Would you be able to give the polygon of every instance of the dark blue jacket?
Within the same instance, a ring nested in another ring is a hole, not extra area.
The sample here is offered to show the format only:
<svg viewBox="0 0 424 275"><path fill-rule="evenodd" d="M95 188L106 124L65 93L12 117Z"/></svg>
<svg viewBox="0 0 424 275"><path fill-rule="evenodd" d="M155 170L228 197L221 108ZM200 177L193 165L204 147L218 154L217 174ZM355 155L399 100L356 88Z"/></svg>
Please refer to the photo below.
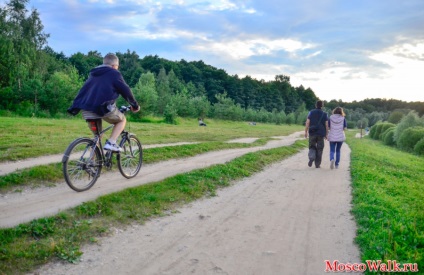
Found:
<svg viewBox="0 0 424 275"><path fill-rule="evenodd" d="M320 109L315 109L311 111L310 111L308 115L308 119L310 120L309 129L309 135L312 136L320 136L325 137L326 135L326 122L328 119L327 114Z"/></svg>
<svg viewBox="0 0 424 275"><path fill-rule="evenodd" d="M120 72L110 66L102 65L91 70L88 80L85 83L74 100L72 105L67 111L75 116L81 110L91 111L96 113L101 116L109 112L106 105L114 104L120 94L133 108L138 109L138 104L133 95L129 87L124 80Z"/></svg>

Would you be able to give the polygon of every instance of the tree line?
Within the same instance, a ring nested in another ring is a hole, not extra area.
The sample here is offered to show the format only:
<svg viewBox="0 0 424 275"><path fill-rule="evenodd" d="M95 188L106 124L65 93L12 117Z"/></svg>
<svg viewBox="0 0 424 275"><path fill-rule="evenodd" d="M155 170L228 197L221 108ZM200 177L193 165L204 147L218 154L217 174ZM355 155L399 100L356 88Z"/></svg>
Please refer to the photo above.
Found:
<svg viewBox="0 0 424 275"><path fill-rule="evenodd" d="M131 116L135 120L147 115L161 116L168 122L173 123L177 117L201 117L262 122L304 124L309 109L313 108L318 97L311 88L293 87L290 82L290 76L278 75L271 81L258 80L248 76L242 78L237 75L229 75L226 71L206 64L202 61L172 61L150 55L141 58L136 52L128 50L123 53L116 53L120 60L120 70L124 78L132 89L142 108L142 112ZM75 96L87 78L91 69L102 63L102 55L97 51L90 51L86 54L79 52L68 57L61 52L57 52L48 46L49 35L43 32L44 28L36 9L28 11L26 7L28 0L10 0L5 6L0 8L0 115L8 115L15 114L25 116L50 117L63 117ZM409 103L395 100L368 99L360 102L345 103L333 100L325 103L328 113L336 106L344 107L351 126L365 125L370 126L381 120L387 119L392 111L397 110L403 114L411 110L424 114L424 104L420 102Z"/></svg>

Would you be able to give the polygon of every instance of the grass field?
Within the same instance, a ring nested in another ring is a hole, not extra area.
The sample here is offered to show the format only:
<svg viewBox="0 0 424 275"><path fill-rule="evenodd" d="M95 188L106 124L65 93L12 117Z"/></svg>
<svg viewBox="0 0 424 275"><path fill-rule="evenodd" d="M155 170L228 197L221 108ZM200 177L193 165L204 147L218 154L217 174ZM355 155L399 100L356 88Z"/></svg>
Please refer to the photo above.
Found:
<svg viewBox="0 0 424 275"><path fill-rule="evenodd" d="M419 268L424 272L424 158L412 155L384 145L380 142L369 138L357 139L352 137L347 141L352 150L351 157L351 169L353 192L353 213L358 224L357 241L360 247L362 260L365 264L366 260L381 260L385 263L389 260L395 260L399 263L417 263Z"/></svg>
<svg viewBox="0 0 424 275"><path fill-rule="evenodd" d="M56 257L70 262L77 261L81 253L80 248L84 243L95 242L101 236L107 235L111 227L137 222L170 212L180 205L205 196L213 196L217 188L225 187L233 180L252 175L271 163L296 153L307 145L304 139L292 146L251 153L228 163L169 178L164 181L126 190L105 196L50 218L41 219L12 228L0 230L0 270L6 274L26 272L43 263ZM399 263L417 263L419 270L424 269L424 159L381 144L368 138L354 139L355 131L348 133L348 143L351 149L351 169L353 193L353 214L358 225L356 241L360 247L362 263L368 260L395 260ZM178 146L171 150L162 148L150 149L152 158L144 161L151 162L197 154L201 152L252 145L228 144L222 141L242 137L257 137L262 138L256 145L262 143L271 136L280 136L303 129L301 126L250 125L239 122L207 121L208 127L198 127L196 121L184 120L178 125L131 123L131 131L136 133L145 144L165 143L183 141L197 141L201 144ZM77 137L90 134L84 122L76 119L64 120L52 120L13 118L3 118L0 151L2 161L52 153L62 153L70 141ZM16 174L10 176L9 183L15 178L23 177L25 182L44 175L39 181L47 183L56 181L52 171L58 169L54 167L39 167L43 172L24 171L24 176ZM56 180L62 176L58 173Z"/></svg>
<svg viewBox="0 0 424 275"><path fill-rule="evenodd" d="M63 153L71 141L79 137L92 135L85 122L82 118L64 119L51 119L31 118L9 117L1 117L0 130L0 162L7 161L12 161L44 155ZM259 123L255 126L250 125L246 122L233 122L214 120L206 120L208 127L199 127L197 120L191 119L179 119L179 125L173 125L162 123L149 123L127 122L127 129L136 134L143 144L160 144L186 141L191 142L202 142L225 141L236 138L245 137L254 137L261 138L273 136L282 136L302 129L301 125L292 125L294 126L283 125L279 126L270 124L263 124ZM110 124L104 123L104 127ZM106 137L110 134L106 133Z"/></svg>

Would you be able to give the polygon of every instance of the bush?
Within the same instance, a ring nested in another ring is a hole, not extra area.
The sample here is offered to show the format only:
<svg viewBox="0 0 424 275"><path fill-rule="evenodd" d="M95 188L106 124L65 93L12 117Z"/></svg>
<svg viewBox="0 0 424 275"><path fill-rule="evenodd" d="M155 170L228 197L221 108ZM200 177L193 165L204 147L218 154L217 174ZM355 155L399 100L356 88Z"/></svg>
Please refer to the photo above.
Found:
<svg viewBox="0 0 424 275"><path fill-rule="evenodd" d="M395 143L394 139L394 135L395 127L390 127L392 128L388 128L382 135L382 137L381 139L385 145L393 146L397 144Z"/></svg>
<svg viewBox="0 0 424 275"><path fill-rule="evenodd" d="M381 130L383 123L379 122L381 123L377 123L376 125L376 128L373 138L377 140L379 139L381 132Z"/></svg>
<svg viewBox="0 0 424 275"><path fill-rule="evenodd" d="M378 124L373 125L370 129L370 133L369 134L370 138L375 139Z"/></svg>
<svg viewBox="0 0 424 275"><path fill-rule="evenodd" d="M414 127L407 128L401 135L397 143L397 144L399 148L408 151L413 151L415 146L418 142L419 141L424 138L424 127L418 126Z"/></svg>
<svg viewBox="0 0 424 275"><path fill-rule="evenodd" d="M385 123L381 123L379 127L377 129L377 134L379 133L378 139L382 140L383 138L383 134L387 129L392 128L397 125L395 125L395 124L387 122L383 122Z"/></svg>
<svg viewBox="0 0 424 275"><path fill-rule="evenodd" d="M392 127L396 125L395 124L387 122L380 122L376 124L373 127L375 126L375 129L373 134L371 137L374 139L378 139L382 140L382 133L387 130L387 129Z"/></svg>
<svg viewBox="0 0 424 275"><path fill-rule="evenodd" d="M395 124L399 123L404 116L404 114L400 111L393 111L389 116L388 121Z"/></svg>
<svg viewBox="0 0 424 275"><path fill-rule="evenodd" d="M286 118L286 124L291 125L295 123L295 114L293 113L291 113L287 115Z"/></svg>
<svg viewBox="0 0 424 275"><path fill-rule="evenodd" d="M414 152L419 155L424 155L424 138L422 138L422 139L418 141L414 147Z"/></svg>
<svg viewBox="0 0 424 275"><path fill-rule="evenodd" d="M276 113L275 111L273 114L273 119L276 124L279 125L283 124L286 120L286 113L285 115L284 111L283 111Z"/></svg>
<svg viewBox="0 0 424 275"><path fill-rule="evenodd" d="M164 112L164 119L166 123L171 124L177 124L177 119L176 121L177 115L177 111L175 107L171 105L166 105Z"/></svg>
<svg viewBox="0 0 424 275"><path fill-rule="evenodd" d="M409 128L417 126L424 126L424 125L423 121L419 118L418 113L415 111L411 111L404 117L401 120L397 126L396 126L394 138L396 143L397 143L398 147L401 147L399 143L400 141L400 137L404 132L407 128Z"/></svg>
<svg viewBox="0 0 424 275"><path fill-rule="evenodd" d="M353 121L347 121L347 128L350 129L354 129L355 127L355 122Z"/></svg>

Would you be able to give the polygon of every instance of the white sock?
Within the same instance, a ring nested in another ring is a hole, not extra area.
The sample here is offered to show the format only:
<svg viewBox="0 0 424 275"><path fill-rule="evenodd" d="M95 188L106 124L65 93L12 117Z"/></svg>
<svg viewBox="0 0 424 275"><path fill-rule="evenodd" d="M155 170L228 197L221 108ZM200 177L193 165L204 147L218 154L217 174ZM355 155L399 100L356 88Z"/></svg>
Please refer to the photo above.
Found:
<svg viewBox="0 0 424 275"><path fill-rule="evenodd" d="M116 144L116 140L108 139L109 143L112 144Z"/></svg>

